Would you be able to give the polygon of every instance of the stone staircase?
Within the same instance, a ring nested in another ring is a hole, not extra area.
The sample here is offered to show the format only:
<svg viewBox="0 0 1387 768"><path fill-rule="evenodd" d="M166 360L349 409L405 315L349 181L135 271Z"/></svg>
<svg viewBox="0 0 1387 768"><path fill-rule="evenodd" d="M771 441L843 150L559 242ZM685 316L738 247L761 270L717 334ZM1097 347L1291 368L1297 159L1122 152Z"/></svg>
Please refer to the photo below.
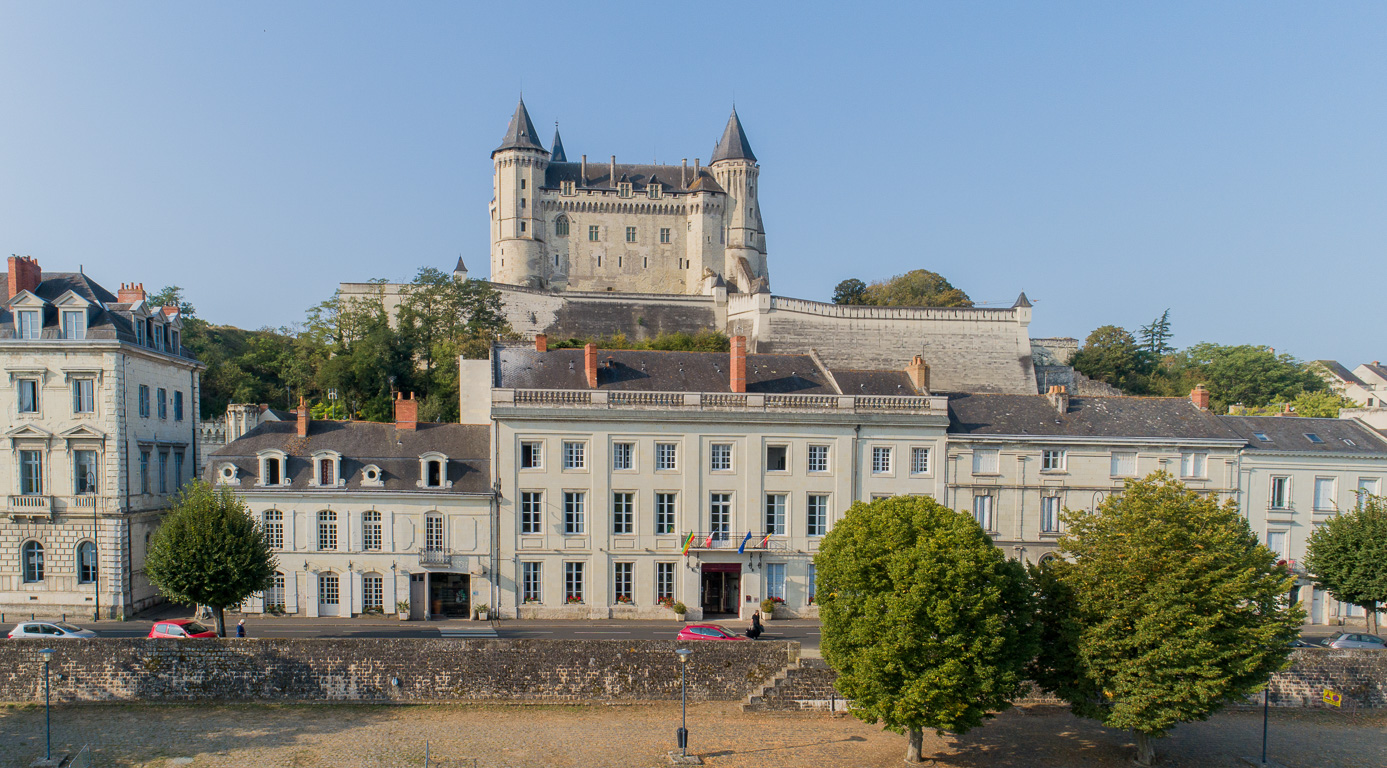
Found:
<svg viewBox="0 0 1387 768"><path fill-rule="evenodd" d="M838 675L820 658L802 658L797 662L791 663L743 701L742 710L747 711L771 711L827 710L846 711L848 703L832 686Z"/></svg>

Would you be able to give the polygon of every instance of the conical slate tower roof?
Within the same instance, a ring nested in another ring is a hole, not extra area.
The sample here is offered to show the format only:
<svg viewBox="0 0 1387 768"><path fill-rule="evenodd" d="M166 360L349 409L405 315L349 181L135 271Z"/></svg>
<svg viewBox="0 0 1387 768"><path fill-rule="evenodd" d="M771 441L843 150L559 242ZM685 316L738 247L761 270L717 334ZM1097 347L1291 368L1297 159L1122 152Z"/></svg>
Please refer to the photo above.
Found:
<svg viewBox="0 0 1387 768"><path fill-rule="evenodd" d="M723 135L712 156L710 164L724 160L743 159L755 162L756 158L751 148L739 118L734 108L728 122Z"/></svg>
<svg viewBox="0 0 1387 768"><path fill-rule="evenodd" d="M554 137L552 144L551 157L551 162L567 162L565 151L561 140L557 124L556 125Z"/></svg>
<svg viewBox="0 0 1387 768"><path fill-rule="evenodd" d="M519 102L515 112L511 119L503 143L492 153L510 149L533 149L541 151L546 151L538 139L536 130L525 106L522 98Z"/></svg>

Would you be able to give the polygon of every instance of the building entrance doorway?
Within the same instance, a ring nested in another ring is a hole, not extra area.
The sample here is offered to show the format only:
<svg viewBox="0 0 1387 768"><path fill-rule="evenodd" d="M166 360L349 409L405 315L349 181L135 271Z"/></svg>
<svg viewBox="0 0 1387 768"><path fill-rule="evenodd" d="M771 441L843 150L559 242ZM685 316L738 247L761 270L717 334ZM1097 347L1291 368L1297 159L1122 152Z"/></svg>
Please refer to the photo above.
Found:
<svg viewBox="0 0 1387 768"><path fill-rule="evenodd" d="M431 617L455 617L466 618L470 617L470 578L468 574L450 573L429 573L429 611Z"/></svg>
<svg viewBox="0 0 1387 768"><path fill-rule="evenodd" d="M739 610L741 565L734 563L706 563L701 566L701 607L705 618L714 614L737 614Z"/></svg>
<svg viewBox="0 0 1387 768"><path fill-rule="evenodd" d="M427 574L421 573L409 574L410 584L410 620L423 620L427 618Z"/></svg>

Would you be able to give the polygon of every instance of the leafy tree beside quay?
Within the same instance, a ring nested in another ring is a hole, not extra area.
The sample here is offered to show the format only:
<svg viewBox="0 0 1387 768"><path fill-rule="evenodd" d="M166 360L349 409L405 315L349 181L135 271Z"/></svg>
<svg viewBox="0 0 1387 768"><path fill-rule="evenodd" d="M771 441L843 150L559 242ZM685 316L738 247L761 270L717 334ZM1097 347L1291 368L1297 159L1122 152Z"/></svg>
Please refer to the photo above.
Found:
<svg viewBox="0 0 1387 768"><path fill-rule="evenodd" d="M1305 563L1308 572L1313 574L1318 584L1340 601L1362 607L1366 615L1366 626L1371 633L1378 633L1377 615L1378 607L1387 602L1387 498L1363 494L1355 509L1335 515L1315 529L1310 536Z"/></svg>

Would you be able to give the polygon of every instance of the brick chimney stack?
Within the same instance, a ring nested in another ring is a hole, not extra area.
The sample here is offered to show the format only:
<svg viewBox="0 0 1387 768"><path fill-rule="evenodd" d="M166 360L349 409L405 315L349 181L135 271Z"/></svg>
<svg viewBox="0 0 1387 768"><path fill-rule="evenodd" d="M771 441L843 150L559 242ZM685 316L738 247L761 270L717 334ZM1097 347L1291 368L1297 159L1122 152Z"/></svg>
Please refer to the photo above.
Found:
<svg viewBox="0 0 1387 768"><path fill-rule="evenodd" d="M305 398L301 395L299 406L297 413L297 435L300 437L308 437L310 419L309 414L309 410Z"/></svg>
<svg viewBox="0 0 1387 768"><path fill-rule="evenodd" d="M585 373L588 386L594 389L598 387L597 349L594 343L585 344L584 353Z"/></svg>
<svg viewBox="0 0 1387 768"><path fill-rule="evenodd" d="M146 300L146 295L142 283L137 284L132 282L128 284L122 283L119 288L117 297L119 303L129 303L131 304Z"/></svg>
<svg viewBox="0 0 1387 768"><path fill-rule="evenodd" d="M35 291L42 280L42 272L38 262L31 257L10 256L8 260L8 295L11 299L23 290Z"/></svg>
<svg viewBox="0 0 1387 768"><path fill-rule="evenodd" d="M1191 400L1196 407L1202 411L1208 411L1210 402L1210 394L1203 384L1199 384L1191 391L1190 396Z"/></svg>
<svg viewBox="0 0 1387 768"><path fill-rule="evenodd" d="M929 390L930 368L924 361L921 355L915 355L911 363L907 365L905 370L916 390L922 394L929 394Z"/></svg>
<svg viewBox="0 0 1387 768"><path fill-rule="evenodd" d="M396 393L394 404L394 410L396 429L413 431L417 429L418 423L418 400L414 399L411 393Z"/></svg>
<svg viewBox="0 0 1387 768"><path fill-rule="evenodd" d="M1047 397L1059 413L1063 414L1067 413L1069 405L1069 395L1067 391L1067 387L1063 385L1053 385L1048 388Z"/></svg>
<svg viewBox="0 0 1387 768"><path fill-rule="evenodd" d="M738 335L731 338L730 383L730 390L734 393L746 393L746 337Z"/></svg>
<svg viewBox="0 0 1387 768"><path fill-rule="evenodd" d="M542 333L535 335L535 350L538 352L543 353L547 352L547 335Z"/></svg>

